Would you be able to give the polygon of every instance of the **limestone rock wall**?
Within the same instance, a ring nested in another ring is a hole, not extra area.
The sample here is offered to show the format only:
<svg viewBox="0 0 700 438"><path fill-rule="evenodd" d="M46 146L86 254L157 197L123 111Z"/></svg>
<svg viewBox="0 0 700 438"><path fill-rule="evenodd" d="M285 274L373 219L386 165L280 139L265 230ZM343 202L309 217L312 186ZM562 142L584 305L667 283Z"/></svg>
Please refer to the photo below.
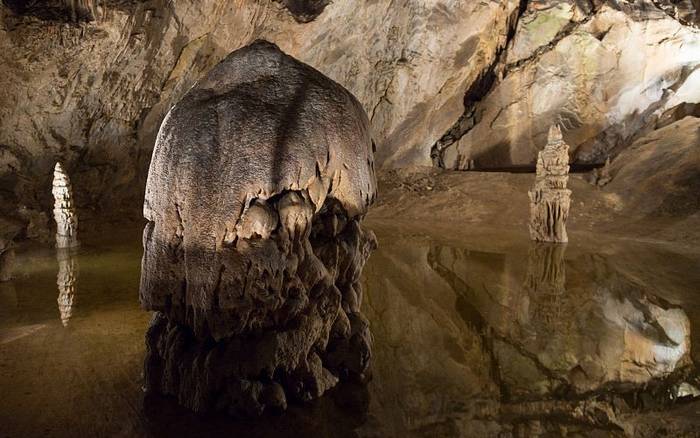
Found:
<svg viewBox="0 0 700 438"><path fill-rule="evenodd" d="M675 117L696 111L700 37L696 1L505 0L482 2L446 0L377 0L372 2L269 0L153 0L37 1L27 8L24 2L4 0L0 8L0 214L17 218L19 206L49 214L51 166L61 159L72 178L79 215L88 218L114 209L138 211L156 131L165 113L191 86L228 53L260 37L277 43L282 50L320 70L356 95L371 119L378 166L390 167L418 164L453 168L531 165L551 123L561 121L575 162L600 162L628 144L642 131L653 128L659 116Z"/></svg>
<svg viewBox="0 0 700 438"><path fill-rule="evenodd" d="M544 144L549 123L560 123L564 129L564 140L572 146L571 155L575 163L601 163L644 133L654 129L661 119L688 103L700 102L700 70L700 30L692 23L680 18L659 2L623 2L530 1L518 23L516 32L501 63L495 69L494 84L484 98L468 105L464 116L448 135L435 145L433 153L435 163L445 168L466 168L465 163L473 161L476 168L524 166L533 164L540 144Z"/></svg>

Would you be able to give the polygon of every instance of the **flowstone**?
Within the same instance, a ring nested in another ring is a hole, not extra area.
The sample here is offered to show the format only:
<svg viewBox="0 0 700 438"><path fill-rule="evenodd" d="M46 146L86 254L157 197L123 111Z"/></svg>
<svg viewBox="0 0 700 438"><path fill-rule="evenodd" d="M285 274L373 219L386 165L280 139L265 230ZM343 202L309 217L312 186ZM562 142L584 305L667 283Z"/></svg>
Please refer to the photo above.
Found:
<svg viewBox="0 0 700 438"><path fill-rule="evenodd" d="M530 200L530 222L529 227L531 239L535 241L561 243L569 242L566 230L566 222L569 213L571 192L567 187L569 168L569 146L563 141L561 131L558 126L552 126L549 131L547 145L538 155L536 171L536 180L532 189L528 192Z"/></svg>
<svg viewBox="0 0 700 438"><path fill-rule="evenodd" d="M367 321L360 312L362 289L359 281L364 263L377 244L373 232L363 230L360 222L375 197L376 187L369 121L362 107L349 92L314 69L282 53L274 44L258 41L230 54L201 80L167 113L158 134L149 172L144 206L145 226L140 297L143 308L155 311L146 338L145 380L147 390L176 397L180 403L196 411L220 410L234 414L257 415L265 411L285 409L288 401L305 401L318 397L341 380L367 378L372 341Z"/></svg>
<svg viewBox="0 0 700 438"><path fill-rule="evenodd" d="M77 233L78 219L73 204L72 187L68 176L64 170L60 162L57 162L54 169L54 173L52 189L52 193L54 197L54 207L53 212L55 221L57 226L56 239L56 248L68 248L78 246Z"/></svg>

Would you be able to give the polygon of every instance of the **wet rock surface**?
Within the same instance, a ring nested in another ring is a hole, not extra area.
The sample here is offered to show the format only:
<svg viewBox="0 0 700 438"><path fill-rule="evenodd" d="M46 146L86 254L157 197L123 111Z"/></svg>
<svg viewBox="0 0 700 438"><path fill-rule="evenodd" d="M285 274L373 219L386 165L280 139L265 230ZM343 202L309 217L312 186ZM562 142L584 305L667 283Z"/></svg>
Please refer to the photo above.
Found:
<svg viewBox="0 0 700 438"><path fill-rule="evenodd" d="M144 211L146 218L140 297L143 308L156 311L147 335L146 381L149 391L176 396L179 402L197 411L224 410L233 414L254 415L286 408L288 401L307 401L318 397L341 380L366 378L372 346L367 322L360 312L362 291L359 280L364 263L377 242L373 234L362 229L361 220L375 196L374 166L368 118L353 95L315 70L282 53L275 45L260 41L230 54L178 102L166 117L158 137L149 174Z"/></svg>

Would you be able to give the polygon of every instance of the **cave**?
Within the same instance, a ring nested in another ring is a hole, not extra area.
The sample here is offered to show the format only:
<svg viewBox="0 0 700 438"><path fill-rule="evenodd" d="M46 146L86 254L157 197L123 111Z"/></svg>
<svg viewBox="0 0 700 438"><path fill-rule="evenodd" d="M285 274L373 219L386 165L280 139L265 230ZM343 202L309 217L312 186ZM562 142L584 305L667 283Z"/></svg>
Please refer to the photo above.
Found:
<svg viewBox="0 0 700 438"><path fill-rule="evenodd" d="M504 0L487 2L438 0L220 0L1 0L0 13L0 437L126 436L131 437L522 437L551 436L694 437L700 429L700 5L697 0Z"/></svg>

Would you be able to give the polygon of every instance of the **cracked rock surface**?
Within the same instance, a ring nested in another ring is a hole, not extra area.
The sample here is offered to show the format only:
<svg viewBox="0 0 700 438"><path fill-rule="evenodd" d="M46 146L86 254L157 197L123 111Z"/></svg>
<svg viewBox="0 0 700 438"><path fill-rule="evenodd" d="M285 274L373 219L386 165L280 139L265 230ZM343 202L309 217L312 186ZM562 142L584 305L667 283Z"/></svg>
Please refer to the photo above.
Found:
<svg viewBox="0 0 700 438"><path fill-rule="evenodd" d="M227 56L171 109L161 126L149 174L143 213L149 222L145 229L140 296L143 308L156 311L147 335L146 381L149 390L175 396L180 403L196 411L223 410L233 414L256 415L266 410L283 410L289 401L306 401L320 396L340 380L366 378L372 345L367 321L360 312L362 290L359 280L363 265L377 242L372 232L364 231L359 223L376 195L374 168L368 118L357 100L344 88L265 41L258 41Z"/></svg>
<svg viewBox="0 0 700 438"><path fill-rule="evenodd" d="M700 101L700 70L700 29L663 8L660 2L586 2L554 1L529 1L520 18L503 60L494 67L495 77L489 91L479 100L468 105L462 118L433 148L434 163L446 168L466 168L465 163L473 162L476 169L533 165L550 124L560 123L564 130L564 139L572 148L571 154L574 162L603 164L607 157L617 153L645 132L654 129L658 121L682 106Z"/></svg>

